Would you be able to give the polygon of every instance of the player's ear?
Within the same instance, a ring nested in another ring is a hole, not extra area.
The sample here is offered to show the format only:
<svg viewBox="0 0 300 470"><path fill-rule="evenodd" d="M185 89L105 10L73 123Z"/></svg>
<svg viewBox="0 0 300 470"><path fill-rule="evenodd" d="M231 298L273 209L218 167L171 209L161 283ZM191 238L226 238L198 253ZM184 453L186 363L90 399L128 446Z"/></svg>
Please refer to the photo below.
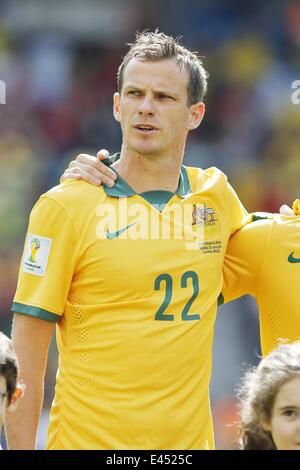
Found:
<svg viewBox="0 0 300 470"><path fill-rule="evenodd" d="M194 104L189 107L189 113L188 117L187 126L188 130L192 130L197 128L200 124L204 116L205 112L205 105L203 102L199 102Z"/></svg>
<svg viewBox="0 0 300 470"><path fill-rule="evenodd" d="M113 114L115 119L119 122L120 122L120 97L119 93L115 92L113 98Z"/></svg>
<svg viewBox="0 0 300 470"><path fill-rule="evenodd" d="M24 393L24 390L25 388L23 384L18 383L16 389L11 398L10 403L7 409L9 412L13 412L16 409L20 399L21 399Z"/></svg>

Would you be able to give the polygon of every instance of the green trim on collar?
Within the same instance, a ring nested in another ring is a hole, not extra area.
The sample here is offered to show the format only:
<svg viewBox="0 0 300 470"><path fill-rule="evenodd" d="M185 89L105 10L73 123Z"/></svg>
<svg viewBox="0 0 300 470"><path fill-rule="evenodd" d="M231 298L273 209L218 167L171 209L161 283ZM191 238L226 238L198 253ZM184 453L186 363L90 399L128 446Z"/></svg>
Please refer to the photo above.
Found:
<svg viewBox="0 0 300 470"><path fill-rule="evenodd" d="M103 160L102 159L102 164L103 162L105 166L109 166L109 167L114 163L120 159L120 153L116 153L116 154L111 155Z"/></svg>
<svg viewBox="0 0 300 470"><path fill-rule="evenodd" d="M152 205L159 211L161 212L169 201L174 195L175 194L170 191L161 190L158 190L154 191L148 191L141 193L140 192L140 196L144 198L146 200Z"/></svg>
<svg viewBox="0 0 300 470"><path fill-rule="evenodd" d="M132 196L137 194L115 170L111 168L118 176L114 187L110 188L103 184L103 188L107 195L114 197L127 197ZM180 195L178 196L183 197L191 192L190 184L187 172L186 167L182 165L180 175L179 182L177 190L175 194ZM150 191L152 193L156 191Z"/></svg>
<svg viewBox="0 0 300 470"><path fill-rule="evenodd" d="M179 184L177 189L176 194L182 197L186 196L187 194L191 193L191 189L189 180L186 168L184 165L182 165L180 175Z"/></svg>
<svg viewBox="0 0 300 470"><path fill-rule="evenodd" d="M115 197L127 197L132 196L136 194L135 192L126 182L114 169L115 168L111 168L117 175L118 176L116 181L114 187L110 188L104 184L103 187L104 191L110 196Z"/></svg>
<svg viewBox="0 0 300 470"><path fill-rule="evenodd" d="M14 302L12 306L12 312L17 313L23 314L42 319L51 322L57 322L61 317L61 316L40 308L35 307L16 302Z"/></svg>

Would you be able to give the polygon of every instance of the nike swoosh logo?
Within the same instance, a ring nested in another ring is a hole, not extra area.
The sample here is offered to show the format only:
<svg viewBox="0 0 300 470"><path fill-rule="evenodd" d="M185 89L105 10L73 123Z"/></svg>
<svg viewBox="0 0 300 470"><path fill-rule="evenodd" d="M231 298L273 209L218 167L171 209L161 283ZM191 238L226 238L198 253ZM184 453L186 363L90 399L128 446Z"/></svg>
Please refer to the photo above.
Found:
<svg viewBox="0 0 300 470"><path fill-rule="evenodd" d="M131 227L137 223L138 222L133 222L127 226L115 232L109 232L107 229L106 234L107 239L111 240L116 238L120 236L122 233L126 231Z"/></svg>
<svg viewBox="0 0 300 470"><path fill-rule="evenodd" d="M293 263L300 263L300 258L296 258L292 255L294 255L294 252L292 252L288 257L288 262Z"/></svg>

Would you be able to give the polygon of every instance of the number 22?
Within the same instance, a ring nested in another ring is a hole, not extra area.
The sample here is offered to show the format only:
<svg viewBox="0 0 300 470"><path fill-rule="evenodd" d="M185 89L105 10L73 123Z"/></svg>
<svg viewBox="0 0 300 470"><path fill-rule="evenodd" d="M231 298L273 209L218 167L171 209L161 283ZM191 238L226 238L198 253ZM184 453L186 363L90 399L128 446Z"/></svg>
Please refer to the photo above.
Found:
<svg viewBox="0 0 300 470"><path fill-rule="evenodd" d="M174 321L174 315L164 313L170 304L171 302L173 290L173 280L170 274L160 274L155 280L154 290L161 290L161 283L164 282L166 287L165 296L164 300L162 304L159 308L155 316L155 320L164 321ZM193 287L193 294L186 304L181 314L182 321L200 320L200 316L198 313L194 314L190 314L189 312L192 305L199 293L199 282L197 273L193 271L187 271L182 275L181 280L181 288L188 288L188 280L191 279Z"/></svg>

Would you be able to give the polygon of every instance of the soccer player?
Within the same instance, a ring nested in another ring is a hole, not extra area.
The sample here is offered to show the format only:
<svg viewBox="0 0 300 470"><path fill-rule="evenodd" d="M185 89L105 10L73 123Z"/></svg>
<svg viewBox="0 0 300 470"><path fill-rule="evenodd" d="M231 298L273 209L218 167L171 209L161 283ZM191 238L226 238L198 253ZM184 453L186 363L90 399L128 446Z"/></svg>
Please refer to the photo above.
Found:
<svg viewBox="0 0 300 470"><path fill-rule="evenodd" d="M13 349L11 340L0 331L0 433L1 435L1 430L5 422L6 413L9 412L14 411L19 401L23 394L23 386L18 383L18 361L15 353Z"/></svg>
<svg viewBox="0 0 300 470"><path fill-rule="evenodd" d="M214 447L209 398L213 333L218 298L222 285L222 266L229 236L244 224L247 214L224 174L215 168L204 170L182 167L185 143L189 131L198 127L204 115L203 96L205 92L207 75L198 57L163 33L146 33L138 36L122 63L118 72L119 92L114 95L114 116L121 124L123 139L120 160L113 166L119 177L114 187L103 186L99 188L80 181L68 181L42 196L31 213L14 304L13 340L19 359L24 381L28 384L28 391L17 414L9 421L8 434L10 448L34 449L43 391L43 382L49 342L56 323L59 354L59 367L47 441L47 449L210 449Z"/></svg>
<svg viewBox="0 0 300 470"><path fill-rule="evenodd" d="M282 206L282 214L263 213L253 214L253 222L246 225L235 233L229 240L223 267L224 284L219 299L219 304L233 300L247 294L254 296L258 302L261 345L262 352L265 356L283 340L295 341L300 338L300 321L298 296L300 273L300 206L298 198L294 203L292 210L286 206ZM92 184L100 185L104 182L114 184L110 170L106 165L110 165L118 157L114 156L109 157L107 150L98 151L98 158L85 154L79 155L69 166L61 178L80 178ZM99 160L104 160L104 166Z"/></svg>
<svg viewBox="0 0 300 470"><path fill-rule="evenodd" d="M300 217L297 215L298 211L295 205L295 214L290 216L274 214L272 218L263 218L244 227L231 237L227 250L224 266L224 285L222 291L223 300L227 302L243 295L248 294L255 296L259 309L259 315L261 346L263 355L267 354L283 340L295 341L300 338L299 291L300 267Z"/></svg>

